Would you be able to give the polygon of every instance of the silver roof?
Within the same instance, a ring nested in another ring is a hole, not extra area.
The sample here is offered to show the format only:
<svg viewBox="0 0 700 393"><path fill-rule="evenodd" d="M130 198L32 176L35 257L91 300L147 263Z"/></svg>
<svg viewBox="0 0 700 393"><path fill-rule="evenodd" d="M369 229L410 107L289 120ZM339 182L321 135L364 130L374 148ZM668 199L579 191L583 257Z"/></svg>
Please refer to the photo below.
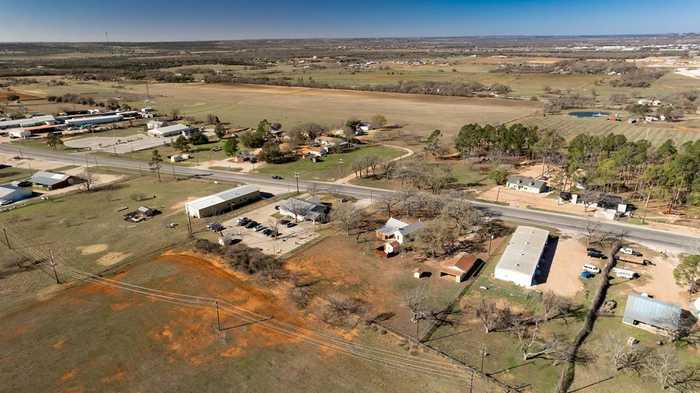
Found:
<svg viewBox="0 0 700 393"><path fill-rule="evenodd" d="M527 176L512 175L507 178L507 183L520 184L532 187L542 188L546 184L544 181L535 179Z"/></svg>
<svg viewBox="0 0 700 393"><path fill-rule="evenodd" d="M17 192L25 193L29 194L32 193L24 188L13 185L7 184L4 185L0 185L0 200L3 200L9 196Z"/></svg>
<svg viewBox="0 0 700 393"><path fill-rule="evenodd" d="M149 130L150 132L164 134L172 132L178 132L185 131L190 129L192 128L188 126L183 124L177 123L179 124L170 125L168 126L155 128L151 130Z"/></svg>
<svg viewBox="0 0 700 393"><path fill-rule="evenodd" d="M624 314L623 321L630 324L636 321L673 331L681 328L682 318L682 310L679 306L641 295L637 293L630 293L628 296Z"/></svg>
<svg viewBox="0 0 700 393"><path fill-rule="evenodd" d="M59 183L69 178L69 176L62 173L58 173L46 171L40 171L35 173L34 173L30 179L31 182L37 184L47 186L51 186Z"/></svg>
<svg viewBox="0 0 700 393"><path fill-rule="evenodd" d="M50 115L45 115L41 116L37 116L29 118L12 120L2 121L0 123L0 128L21 127L30 126L46 122L51 122L55 121L54 116Z"/></svg>
<svg viewBox="0 0 700 393"><path fill-rule="evenodd" d="M186 203L186 208L188 211L193 210L199 210L233 200L240 197L259 192L257 187L250 185L244 185L197 199Z"/></svg>
<svg viewBox="0 0 700 393"><path fill-rule="evenodd" d="M519 226L513 234L496 268L513 271L533 277L536 271L541 255L549 236L549 232L542 229L526 226Z"/></svg>

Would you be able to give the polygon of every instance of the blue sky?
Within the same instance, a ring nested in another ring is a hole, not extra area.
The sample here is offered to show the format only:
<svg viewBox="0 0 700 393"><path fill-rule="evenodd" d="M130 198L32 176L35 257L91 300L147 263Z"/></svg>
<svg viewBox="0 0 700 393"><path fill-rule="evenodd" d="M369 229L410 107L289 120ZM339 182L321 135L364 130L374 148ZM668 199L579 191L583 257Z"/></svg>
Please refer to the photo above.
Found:
<svg viewBox="0 0 700 393"><path fill-rule="evenodd" d="M17 41L103 41L107 30L111 41L157 41L264 38L351 37L393 37L485 35L548 35L678 33L700 31L700 0L524 0L480 1L350 0L303 1L259 0L201 0L197 1L169 0L68 1L64 0L0 0L0 42Z"/></svg>

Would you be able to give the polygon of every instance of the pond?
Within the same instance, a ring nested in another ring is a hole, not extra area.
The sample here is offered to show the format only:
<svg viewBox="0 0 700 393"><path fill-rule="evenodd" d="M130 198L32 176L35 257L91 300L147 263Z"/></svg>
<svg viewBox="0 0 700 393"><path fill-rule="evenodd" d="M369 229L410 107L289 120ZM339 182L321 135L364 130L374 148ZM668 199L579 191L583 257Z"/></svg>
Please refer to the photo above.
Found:
<svg viewBox="0 0 700 393"><path fill-rule="evenodd" d="M605 117L609 116L609 112L591 111L578 111L576 112L570 112L569 115L574 116L580 118L590 118L601 117Z"/></svg>

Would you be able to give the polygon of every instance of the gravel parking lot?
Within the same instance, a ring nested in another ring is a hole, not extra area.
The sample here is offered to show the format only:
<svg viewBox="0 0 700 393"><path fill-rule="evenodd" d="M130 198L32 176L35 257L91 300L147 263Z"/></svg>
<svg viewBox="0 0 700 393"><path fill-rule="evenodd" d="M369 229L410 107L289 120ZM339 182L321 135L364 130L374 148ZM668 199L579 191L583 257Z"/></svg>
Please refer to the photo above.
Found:
<svg viewBox="0 0 700 393"><path fill-rule="evenodd" d="M271 203L222 223L226 228L223 232L224 236L229 237L239 237L246 246L260 249L264 253L270 255L282 255L288 253L319 236L311 222L300 222L295 226L289 229L286 225L276 224L279 220L272 216L277 213L274 207L277 203ZM246 217L264 225L269 228L275 229L275 226L280 234L276 239L265 235L261 231L257 232L252 228L250 229L237 225L237 218Z"/></svg>
<svg viewBox="0 0 700 393"><path fill-rule="evenodd" d="M142 134L134 134L134 135L123 137L102 137L98 136L72 139L68 139L64 142L67 147L74 148L87 148L93 151L99 151L111 153L123 154L137 151L144 150L163 145L175 139L175 137L168 137L164 138L154 137Z"/></svg>

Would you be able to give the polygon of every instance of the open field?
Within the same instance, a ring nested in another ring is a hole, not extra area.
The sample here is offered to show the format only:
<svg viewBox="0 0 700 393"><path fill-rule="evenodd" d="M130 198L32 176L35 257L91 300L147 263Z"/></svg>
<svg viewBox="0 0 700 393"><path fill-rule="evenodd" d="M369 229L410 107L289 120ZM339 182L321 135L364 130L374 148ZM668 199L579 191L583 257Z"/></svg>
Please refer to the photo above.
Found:
<svg viewBox="0 0 700 393"><path fill-rule="evenodd" d="M627 122L616 122L601 118L582 119L566 114L557 114L559 115L534 116L518 121L524 124L537 126L544 129L551 129L559 131L565 138L570 139L579 134L586 133L593 135L605 135L611 133L622 134L631 140L646 139L654 145L660 145L668 139L674 140L677 145L700 138L700 129L688 128L678 124L672 123L628 124Z"/></svg>
<svg viewBox="0 0 700 393"><path fill-rule="evenodd" d="M6 389L16 392L56 391L69 392L97 390L107 392L176 390L181 391L315 392L374 392L379 391L423 392L428 391L455 392L464 391L464 379L450 379L392 368L362 358L350 357L333 349L309 344L301 330L293 331L291 336L266 329L266 322L241 326L241 320L227 312L222 312L221 323L225 331L217 331L216 310L212 307L188 307L93 283L87 283L65 290L28 308L3 317L4 328L0 334L3 355L0 359L0 373ZM215 296L233 305L274 317L275 323L287 323L322 329L311 317L302 315L272 288L261 286L243 277L228 274L205 259L182 254L168 253L154 259L144 259L113 277L121 281L162 290L201 296ZM409 356L391 337L360 328L347 336L355 343ZM27 373L18 363L35 364L33 373ZM413 357L424 361L437 360L419 352ZM478 392L495 392L477 381ZM335 331L325 330L324 334L337 337Z"/></svg>
<svg viewBox="0 0 700 393"><path fill-rule="evenodd" d="M83 192L62 196L54 196L45 201L35 201L23 207L8 211L0 214L0 227L7 228L10 234L33 252L48 255L50 250L59 258L70 261L72 267L91 272L100 271L118 263L125 262L179 242L187 240L186 218L182 207L188 197L199 197L229 188L231 184L215 184L211 182L195 180L181 180L176 182L163 173L163 182L159 182L151 175L135 176L95 192ZM4 263L2 267L2 293L7 299L0 306L4 308L33 297L42 289L50 285L53 279L37 266L21 271L13 270L15 254L2 244L0 248L0 258ZM141 223L131 223L123 220L123 214L144 205L161 210L162 214ZM169 223L177 223L177 228L166 228ZM195 229L200 229L207 223L203 220L200 227L197 222Z"/></svg>
<svg viewBox="0 0 700 393"><path fill-rule="evenodd" d="M424 134L436 128L442 129L445 133L455 133L463 125L470 122L499 123L516 119L533 113L541 108L541 104L524 101L483 98L450 97L303 88L245 85L223 85L195 83L183 84L160 84L150 85L151 105L165 114L176 108L184 115L204 119L210 112L235 126L254 126L262 119L281 122L287 128L303 122L315 122L327 125L338 125L351 117L369 118L376 113L384 114L390 123L399 123L405 125L405 130ZM141 105L146 97L145 84L137 83L124 83L115 87L112 83L86 82L71 82L65 86L49 86L38 84L24 86L25 91L37 94L62 94L69 92L100 98L119 96L125 101L135 105Z"/></svg>
<svg viewBox="0 0 700 393"><path fill-rule="evenodd" d="M322 180L322 181L339 179L352 174L352 165L354 161L369 156L375 156L387 161L405 154L403 150L385 146L369 146L359 148L350 152L329 154L320 161L315 163L310 160L304 159L282 164L265 164L254 171L257 173L273 175L279 175L286 178L294 178L295 173L298 172L301 179L308 180Z"/></svg>

